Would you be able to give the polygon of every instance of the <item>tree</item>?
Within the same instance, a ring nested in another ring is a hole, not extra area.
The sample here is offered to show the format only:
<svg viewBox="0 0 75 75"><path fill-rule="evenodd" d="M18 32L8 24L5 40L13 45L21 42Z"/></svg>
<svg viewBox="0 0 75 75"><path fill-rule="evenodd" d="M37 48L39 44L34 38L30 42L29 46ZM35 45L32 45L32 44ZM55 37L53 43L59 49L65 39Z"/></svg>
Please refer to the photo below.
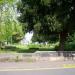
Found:
<svg viewBox="0 0 75 75"><path fill-rule="evenodd" d="M44 35L38 34L34 34L32 38L32 42L34 43L35 42L44 43L48 42L46 43L54 43L59 41L59 39L58 34L54 35L56 34L49 35L51 36L47 35L46 36Z"/></svg>
<svg viewBox="0 0 75 75"><path fill-rule="evenodd" d="M66 37L67 39L69 33L74 32L75 27L74 23L75 25L74 21L75 17L75 4L74 0L22 0L16 4L19 6L17 8L20 13L20 18L19 16L18 20L23 23L27 23L27 29L28 31L32 31L33 30L36 35L36 33L38 34L42 34L40 35L47 36L53 34L59 34L60 46L59 45L60 49L59 47L60 50L64 50L64 44L66 40Z"/></svg>
<svg viewBox="0 0 75 75"><path fill-rule="evenodd" d="M23 35L22 30L21 22L20 24L16 19L17 16L15 15L17 14L16 9L14 2L14 0L0 0L0 40L1 42L5 42L9 43L7 42L12 43L12 39L13 41L12 36L15 34L13 33L18 33L19 35Z"/></svg>

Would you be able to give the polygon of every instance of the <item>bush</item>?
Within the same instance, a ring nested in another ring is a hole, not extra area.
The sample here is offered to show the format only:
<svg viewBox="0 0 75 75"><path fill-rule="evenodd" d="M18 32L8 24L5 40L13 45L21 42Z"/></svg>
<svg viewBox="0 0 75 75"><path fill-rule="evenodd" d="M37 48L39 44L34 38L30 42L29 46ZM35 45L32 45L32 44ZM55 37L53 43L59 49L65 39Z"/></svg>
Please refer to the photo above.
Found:
<svg viewBox="0 0 75 75"><path fill-rule="evenodd" d="M57 46L55 46L54 50L57 51L59 50L59 45Z"/></svg>
<svg viewBox="0 0 75 75"><path fill-rule="evenodd" d="M29 49L35 49L39 48L39 45L34 44L30 44L29 46L28 44Z"/></svg>
<svg viewBox="0 0 75 75"><path fill-rule="evenodd" d="M75 42L70 42L65 45L65 50L67 50L74 51L75 49Z"/></svg>
<svg viewBox="0 0 75 75"><path fill-rule="evenodd" d="M65 50L75 51L75 33L71 35L68 35L70 36L66 39L68 39L66 43L65 44Z"/></svg>

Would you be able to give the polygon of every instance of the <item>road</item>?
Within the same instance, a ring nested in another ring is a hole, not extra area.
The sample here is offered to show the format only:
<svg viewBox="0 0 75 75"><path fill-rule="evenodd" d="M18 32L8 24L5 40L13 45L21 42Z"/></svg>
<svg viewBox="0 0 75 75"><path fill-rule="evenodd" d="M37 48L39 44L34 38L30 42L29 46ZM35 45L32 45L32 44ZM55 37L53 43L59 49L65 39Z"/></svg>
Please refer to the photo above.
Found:
<svg viewBox="0 0 75 75"><path fill-rule="evenodd" d="M75 69L73 68L67 69L69 68L65 69L43 69L39 70L41 69L37 70L18 70L4 71L0 71L0 75L75 75Z"/></svg>

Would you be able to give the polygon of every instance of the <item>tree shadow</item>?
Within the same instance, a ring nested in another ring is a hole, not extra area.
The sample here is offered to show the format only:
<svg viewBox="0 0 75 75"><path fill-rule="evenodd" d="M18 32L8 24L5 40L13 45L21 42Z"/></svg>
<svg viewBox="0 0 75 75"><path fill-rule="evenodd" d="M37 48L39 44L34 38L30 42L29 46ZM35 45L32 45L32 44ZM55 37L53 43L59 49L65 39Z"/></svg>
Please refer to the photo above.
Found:
<svg viewBox="0 0 75 75"><path fill-rule="evenodd" d="M74 60L74 57L75 51L57 51L58 56L63 56L64 58L64 60Z"/></svg>

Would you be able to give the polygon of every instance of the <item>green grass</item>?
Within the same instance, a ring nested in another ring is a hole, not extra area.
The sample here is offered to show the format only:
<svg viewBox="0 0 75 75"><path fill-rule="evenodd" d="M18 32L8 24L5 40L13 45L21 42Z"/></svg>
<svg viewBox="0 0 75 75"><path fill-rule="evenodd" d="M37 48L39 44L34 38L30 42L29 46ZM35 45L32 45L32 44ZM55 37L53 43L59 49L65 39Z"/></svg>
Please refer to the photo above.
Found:
<svg viewBox="0 0 75 75"><path fill-rule="evenodd" d="M44 44L32 44L26 45L16 44L8 46L7 45L4 49L0 49L0 53L33 53L37 51L54 51L58 50L59 46L59 42L55 42L57 43L51 43L46 45ZM75 43L69 43L65 45L65 51L75 51Z"/></svg>
<svg viewBox="0 0 75 75"><path fill-rule="evenodd" d="M28 45L25 45L17 44L13 46L17 47L15 48L27 49L28 49Z"/></svg>
<svg viewBox="0 0 75 75"><path fill-rule="evenodd" d="M43 43L42 45L38 44L33 44L25 45L15 44L10 46L6 46L4 49L0 49L0 53L33 53L37 51L54 51L56 45L57 46L59 44L58 41L57 43L53 44L55 43L44 45Z"/></svg>
<svg viewBox="0 0 75 75"><path fill-rule="evenodd" d="M11 51L4 49L0 49L0 53L16 53L16 51L13 51L9 50Z"/></svg>

